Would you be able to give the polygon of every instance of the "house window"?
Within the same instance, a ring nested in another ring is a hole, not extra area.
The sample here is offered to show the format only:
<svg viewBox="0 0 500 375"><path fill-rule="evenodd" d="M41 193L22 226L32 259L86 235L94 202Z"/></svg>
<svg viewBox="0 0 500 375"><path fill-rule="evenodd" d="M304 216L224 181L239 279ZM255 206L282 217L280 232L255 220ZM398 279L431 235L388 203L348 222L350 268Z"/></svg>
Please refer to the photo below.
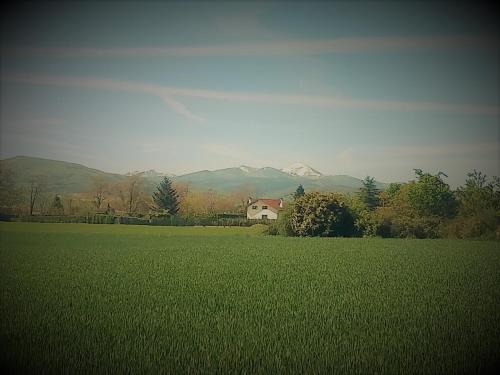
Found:
<svg viewBox="0 0 500 375"><path fill-rule="evenodd" d="M252 209L256 210L254 209L257 209L257 207L258 206L254 205L253 204Z"/></svg>
<svg viewBox="0 0 500 375"><path fill-rule="evenodd" d="M262 206L262 209L268 209L268 206Z"/></svg>
<svg viewBox="0 0 500 375"><path fill-rule="evenodd" d="M262 215L262 219L268 219L268 215Z"/></svg>

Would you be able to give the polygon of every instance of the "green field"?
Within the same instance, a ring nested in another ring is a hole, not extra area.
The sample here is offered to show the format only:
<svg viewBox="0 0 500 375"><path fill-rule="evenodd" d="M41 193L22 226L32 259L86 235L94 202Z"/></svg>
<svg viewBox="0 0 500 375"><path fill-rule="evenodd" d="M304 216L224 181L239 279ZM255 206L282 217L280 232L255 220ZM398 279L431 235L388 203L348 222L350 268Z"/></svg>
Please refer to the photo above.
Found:
<svg viewBox="0 0 500 375"><path fill-rule="evenodd" d="M69 224L0 223L1 246L0 255L0 329L2 365L18 371L38 373L183 373L188 372L289 373L410 373L437 374L486 372L499 364L500 332L500 251L498 242L437 240L297 238L259 236L252 228L194 228Z"/></svg>

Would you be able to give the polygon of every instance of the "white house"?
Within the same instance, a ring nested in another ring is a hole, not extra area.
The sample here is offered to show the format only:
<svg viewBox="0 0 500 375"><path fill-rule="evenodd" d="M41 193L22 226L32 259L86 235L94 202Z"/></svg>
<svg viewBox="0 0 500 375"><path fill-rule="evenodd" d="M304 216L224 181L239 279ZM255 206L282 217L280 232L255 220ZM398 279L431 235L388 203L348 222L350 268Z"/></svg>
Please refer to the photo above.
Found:
<svg viewBox="0 0 500 375"><path fill-rule="evenodd" d="M247 209L247 219L269 219L274 220L278 218L279 211L283 209L283 199L253 199L249 198Z"/></svg>

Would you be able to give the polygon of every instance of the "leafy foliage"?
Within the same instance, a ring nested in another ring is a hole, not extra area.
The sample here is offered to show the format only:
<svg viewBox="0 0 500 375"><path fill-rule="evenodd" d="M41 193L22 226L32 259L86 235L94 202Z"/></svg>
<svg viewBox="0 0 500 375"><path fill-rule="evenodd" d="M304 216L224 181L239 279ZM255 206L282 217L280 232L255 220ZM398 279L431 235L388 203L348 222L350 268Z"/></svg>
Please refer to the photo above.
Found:
<svg viewBox="0 0 500 375"><path fill-rule="evenodd" d="M381 196L382 206L377 208L374 213L376 225L375 234L382 237L411 238L436 238L440 237L440 225L444 218L419 209L428 202L421 202L418 198L426 196L411 193L416 191L416 183L413 181L409 183L394 185L389 192L384 192Z"/></svg>
<svg viewBox="0 0 500 375"><path fill-rule="evenodd" d="M380 194L380 201L383 206L385 202L386 203L390 202L395 199L400 190L403 185L404 184L398 183L390 183L388 187L383 191Z"/></svg>
<svg viewBox="0 0 500 375"><path fill-rule="evenodd" d="M475 170L471 173L468 173L468 177L464 186L457 189L457 196L459 203L459 213L451 222L447 223L446 228L447 234L454 237L463 238L491 238L500 237L500 178L495 176L492 181L487 182L487 176Z"/></svg>
<svg viewBox="0 0 500 375"><path fill-rule="evenodd" d="M379 199L378 195L380 190L376 186L375 179L369 176L367 176L362 182L364 186L360 188L359 192L359 196L362 202L366 205L368 209L374 209L379 203Z"/></svg>
<svg viewBox="0 0 500 375"><path fill-rule="evenodd" d="M457 204L454 196L448 184L444 182L441 176L447 176L440 171L436 176L429 173L425 173L419 169L415 169L417 181L412 181L408 186L408 197L410 205L420 216L428 216L433 215L444 218L452 217L456 212Z"/></svg>
<svg viewBox="0 0 500 375"><path fill-rule="evenodd" d="M497 176L489 183L487 183L487 176L475 170L471 173L468 173L468 177L464 186L457 189L457 195L460 202L460 212L463 214L474 215L479 213L482 211L490 209L500 210L500 180Z"/></svg>
<svg viewBox="0 0 500 375"><path fill-rule="evenodd" d="M290 218L291 220L291 227L297 236L348 236L352 235L354 224L354 220L340 194L334 193L322 193L315 192L309 193L295 200Z"/></svg>

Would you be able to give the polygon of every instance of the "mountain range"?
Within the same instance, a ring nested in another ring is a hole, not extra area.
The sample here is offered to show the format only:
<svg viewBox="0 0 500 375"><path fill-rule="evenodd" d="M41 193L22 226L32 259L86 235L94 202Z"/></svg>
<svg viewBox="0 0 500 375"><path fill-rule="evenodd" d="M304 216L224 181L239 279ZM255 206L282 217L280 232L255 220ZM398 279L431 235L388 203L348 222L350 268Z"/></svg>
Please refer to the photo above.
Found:
<svg viewBox="0 0 500 375"><path fill-rule="evenodd" d="M280 170L272 167L256 168L242 165L238 167L221 169L212 171L205 170L177 176L150 170L142 172L145 180L145 187L146 193L152 193L165 175L176 181L187 183L194 190L203 190L212 189L219 192L246 191L252 191L257 197L284 197L293 193L300 183L307 192L312 190L323 191L352 192L362 187L362 180L348 175L324 175L304 163L295 163L290 166ZM129 174L118 174L105 172L78 164L68 162L24 156L17 156L12 158L0 160L0 168L12 171L16 182L20 184L27 183L36 176L44 176L47 191L58 193L75 193L88 191L93 178L101 176L112 182L117 182L125 180ZM378 188L383 189L388 185L386 183L376 182Z"/></svg>

